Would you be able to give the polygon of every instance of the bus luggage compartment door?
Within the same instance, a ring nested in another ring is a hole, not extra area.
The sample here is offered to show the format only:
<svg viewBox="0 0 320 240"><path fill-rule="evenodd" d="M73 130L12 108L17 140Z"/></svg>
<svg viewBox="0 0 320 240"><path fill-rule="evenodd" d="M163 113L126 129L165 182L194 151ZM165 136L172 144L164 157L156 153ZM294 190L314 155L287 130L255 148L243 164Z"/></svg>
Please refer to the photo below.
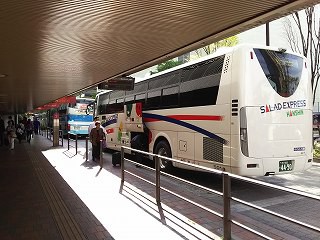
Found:
<svg viewBox="0 0 320 240"><path fill-rule="evenodd" d="M194 133L184 132L178 132L178 152L177 150L178 158L181 160L190 163L194 163L194 156L195 158L194 151L194 136L195 134ZM182 165L178 167L180 167L186 169L194 169L193 167L189 167L185 165Z"/></svg>

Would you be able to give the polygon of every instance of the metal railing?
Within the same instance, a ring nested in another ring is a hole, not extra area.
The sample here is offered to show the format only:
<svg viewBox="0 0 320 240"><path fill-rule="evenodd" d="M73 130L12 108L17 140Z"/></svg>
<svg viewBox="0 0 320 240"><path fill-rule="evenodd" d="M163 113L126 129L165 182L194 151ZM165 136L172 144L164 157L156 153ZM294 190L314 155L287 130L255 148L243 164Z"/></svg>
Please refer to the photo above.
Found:
<svg viewBox="0 0 320 240"><path fill-rule="evenodd" d="M78 151L78 134L74 133L68 132L67 139L67 151L71 150L69 149L71 148L75 148L75 154L70 157L72 157L76 156L79 152ZM84 154L86 161L89 159L88 155L89 149L88 145L89 137L86 137L85 140L85 152ZM75 136L75 139L72 139L70 136L70 135ZM73 145L69 143L74 142L74 145ZM66 153L65 151L64 153Z"/></svg>
<svg viewBox="0 0 320 240"><path fill-rule="evenodd" d="M54 140L52 139L53 137L53 128L47 127L46 130L46 138L50 140Z"/></svg>
<svg viewBox="0 0 320 240"><path fill-rule="evenodd" d="M53 128L47 127L45 130L45 134L46 138L52 141L53 141L53 130L54 132ZM59 146L64 146L63 135L63 131L61 130L59 130ZM43 132L40 133L39 131L39 134L43 135Z"/></svg>
<svg viewBox="0 0 320 240"><path fill-rule="evenodd" d="M69 151L71 146L72 147L75 148L76 152L77 155L78 149L78 134L76 134L68 132L67 137L67 147ZM70 136L71 135L75 136L75 139L71 139ZM71 145L70 142L74 142L75 144L76 145Z"/></svg>
<svg viewBox="0 0 320 240"><path fill-rule="evenodd" d="M242 177L234 174L192 164L178 160L138 150L123 146L121 149L121 180L120 193L123 189L125 180L125 172L148 183L155 186L155 192L156 202L159 209L162 209L161 202L160 190L162 190L188 202L223 219L223 239L227 240L231 240L231 224L233 224L265 239L272 239L272 238L245 225L231 218L231 200L271 215L291 222L310 230L312 230L320 234L320 228L283 215L267 209L231 196L231 179L235 179L270 188L294 194L316 200L320 200L320 197L310 194L287 188L271 184L245 177ZM161 171L160 168L160 160L163 159L196 168L222 176L223 186L223 191L221 192L213 190L183 179ZM210 192L210 193L222 196L223 200L223 214L216 212L194 201L188 199L172 191L161 186L160 175L164 175L174 179ZM125 169L124 161L130 162L155 172L155 183L149 181ZM125 148L127 150L136 152L153 157L155 164L155 169L149 167L125 158L124 152ZM159 214L163 223L165 222L163 214Z"/></svg>

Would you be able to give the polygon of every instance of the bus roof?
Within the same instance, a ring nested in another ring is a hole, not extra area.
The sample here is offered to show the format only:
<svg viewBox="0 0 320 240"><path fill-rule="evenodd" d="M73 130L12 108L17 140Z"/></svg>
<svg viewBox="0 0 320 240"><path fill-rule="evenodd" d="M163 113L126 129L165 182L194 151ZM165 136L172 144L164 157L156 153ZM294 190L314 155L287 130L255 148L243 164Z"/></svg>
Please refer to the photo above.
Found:
<svg viewBox="0 0 320 240"><path fill-rule="evenodd" d="M279 47L262 45L256 44L251 44L245 43L243 44L239 44L235 46L231 47L222 47L218 49L217 50L217 51L213 53L200 58L174 67L149 76L143 78L138 81L135 85L141 83L145 82L143 81L151 80L156 77L168 73L172 72L191 65L211 59L231 52L239 48L250 48L267 49L275 51L278 51L284 49L286 53L294 54L302 57L305 58L304 56L298 53L295 53L290 50L288 50L284 48ZM103 95L107 92L113 92L111 89L110 91L106 91L101 93L98 93L97 96Z"/></svg>

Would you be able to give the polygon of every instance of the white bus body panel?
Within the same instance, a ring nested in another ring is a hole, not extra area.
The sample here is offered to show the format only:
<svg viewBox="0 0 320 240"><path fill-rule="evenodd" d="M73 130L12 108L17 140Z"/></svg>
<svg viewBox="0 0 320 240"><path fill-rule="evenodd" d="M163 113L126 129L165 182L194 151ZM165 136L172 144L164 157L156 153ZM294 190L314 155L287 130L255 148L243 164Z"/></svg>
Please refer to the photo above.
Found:
<svg viewBox="0 0 320 240"><path fill-rule="evenodd" d="M306 68L303 69L299 85L294 93L289 97L283 97L276 93L268 81L255 55L252 60L250 57L250 52L253 48L243 48L234 53L234 62L240 55L245 57L237 68L233 67L233 76L239 76L233 78L232 91L233 98L239 99L239 109L245 108L247 123L248 147L249 157L244 156L241 151L239 130L240 128L240 116L236 118L232 118L231 124L232 128L232 143L233 147L232 156L232 172L241 175L263 175L267 173L277 174L289 172L279 172L279 161L294 160L294 167L293 171L301 171L311 167L312 151L312 127L311 88L308 81L308 72ZM257 164L257 168L247 168L247 164ZM261 109L267 105L270 111L265 112ZM294 108L294 100L298 107ZM291 109L287 106L291 104ZM246 69L249 71L242 71Z"/></svg>
<svg viewBox="0 0 320 240"><path fill-rule="evenodd" d="M130 147L130 132L125 131L125 126L126 114L122 113L114 113L116 114L111 114L101 115L103 118L105 115L105 120L102 120L102 126L104 126L105 130L107 133L107 148L119 151L121 150L121 146L126 146Z"/></svg>
<svg viewBox="0 0 320 240"><path fill-rule="evenodd" d="M102 126L104 127L107 134L107 148L119 151L121 150L121 146L125 146L130 147L131 145L131 132L143 132L144 128L143 127L142 117L141 104L132 104L124 106L124 112L120 113L110 114L101 115L102 121Z"/></svg>
<svg viewBox="0 0 320 240"><path fill-rule="evenodd" d="M220 116L221 120L214 121L192 120L183 120L183 116L181 121L205 130L218 136L225 140L226 144L223 144L223 157L216 162L212 161L204 160L203 154L204 150L203 141L204 135L195 130L174 123L163 121L160 124L159 121L145 121L147 128L151 131L152 137L151 141L149 144L149 151L154 153L155 141L161 136L166 138L170 145L172 153L172 157L183 161L218 169L223 168L227 169L230 165L230 145L229 147L230 139L230 114L228 114L229 108L224 105L214 105L216 106L195 107L188 110L176 108L177 109L156 110L146 112L162 116L171 117L186 115L186 113L193 113L188 115L192 115L196 119L200 116ZM190 169L191 168L184 165L179 165L179 167ZM175 163L174 166L178 167Z"/></svg>
<svg viewBox="0 0 320 240"><path fill-rule="evenodd" d="M173 158L211 168L228 171L242 175L264 175L268 173L288 173L288 171L279 172L279 161L293 161L294 165L293 171L299 171L309 168L312 163L312 106L311 87L308 78L308 69L304 66L299 84L295 92L289 97L283 97L274 90L266 76L256 56L252 46L243 45L235 48L225 54L216 105L165 109L143 111L141 120L137 110L129 109L134 116L128 116L125 112L116 114L117 120L107 126L108 136L108 148L120 151L121 145L130 146L131 133L143 132L143 123L149 129L149 151L154 153L157 142L161 139L166 139L170 146ZM244 155L241 149L240 132L240 116L244 111L246 118L246 127L248 139L248 156ZM263 106L295 102L303 103L296 107L284 108L273 111L263 112ZM182 168L193 169L184 165L174 163L174 166ZM107 121L115 114L104 115ZM265 48L278 51L278 49L267 47ZM261 45L256 47L261 50Z"/></svg>

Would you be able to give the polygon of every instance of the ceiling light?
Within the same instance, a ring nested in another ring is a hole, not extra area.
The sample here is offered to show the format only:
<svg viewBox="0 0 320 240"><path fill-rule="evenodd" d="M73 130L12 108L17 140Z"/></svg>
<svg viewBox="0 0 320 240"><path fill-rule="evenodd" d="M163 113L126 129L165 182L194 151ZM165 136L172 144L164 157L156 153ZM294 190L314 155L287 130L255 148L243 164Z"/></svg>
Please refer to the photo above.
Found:
<svg viewBox="0 0 320 240"><path fill-rule="evenodd" d="M0 78L4 78L8 76L9 75L0 73Z"/></svg>

